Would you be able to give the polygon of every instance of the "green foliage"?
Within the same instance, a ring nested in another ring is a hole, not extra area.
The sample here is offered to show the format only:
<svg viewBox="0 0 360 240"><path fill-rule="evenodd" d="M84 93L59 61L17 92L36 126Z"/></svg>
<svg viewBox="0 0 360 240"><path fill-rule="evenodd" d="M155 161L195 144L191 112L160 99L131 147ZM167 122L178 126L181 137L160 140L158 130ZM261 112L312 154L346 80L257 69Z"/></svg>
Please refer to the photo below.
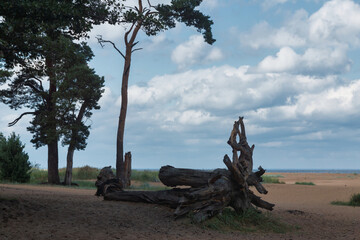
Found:
<svg viewBox="0 0 360 240"><path fill-rule="evenodd" d="M47 182L48 178L48 172L49 171L40 169L37 167L35 167L31 169L30 174L30 183L34 184L43 183Z"/></svg>
<svg viewBox="0 0 360 240"><path fill-rule="evenodd" d="M159 4L159 5L155 7L158 12L159 16L159 22L161 22L165 29L172 28L176 26L175 21L185 23L186 26L194 26L198 31L203 33L204 38L207 43L211 44L215 42L215 40L212 35L211 26L213 22L210 17L205 15L199 11L194 9L201 4L202 0L172 0L170 5ZM145 32L149 35L154 35L147 32Z"/></svg>
<svg viewBox="0 0 360 240"><path fill-rule="evenodd" d="M158 177L159 172L158 171L148 170L132 170L131 175L131 180L135 181L148 182L160 182L159 178Z"/></svg>
<svg viewBox="0 0 360 240"><path fill-rule="evenodd" d="M295 182L295 184L300 185L316 185L312 182Z"/></svg>
<svg viewBox="0 0 360 240"><path fill-rule="evenodd" d="M73 178L76 183L81 182L83 181L81 180L92 180L96 179L100 171L98 168L94 168L89 166L83 166L85 167L75 168L73 170ZM46 182L47 180L48 174L47 170L43 170L38 168L32 168L30 172L31 172L31 174L30 183L34 183L34 184ZM65 175L66 168L62 168L60 169L59 170L59 175L61 179L63 179ZM85 181L83 182L87 182L89 181Z"/></svg>
<svg viewBox="0 0 360 240"><path fill-rule="evenodd" d="M276 177L269 175L263 175L262 177L263 181L261 182L266 183L271 183L280 184L284 184L284 182L282 182Z"/></svg>
<svg viewBox="0 0 360 240"><path fill-rule="evenodd" d="M78 184L78 187L84 189L96 189L95 182L96 181L82 180L76 180L75 183Z"/></svg>
<svg viewBox="0 0 360 240"><path fill-rule="evenodd" d="M30 179L30 175L29 170L31 169L31 165L28 159L29 159L28 154L24 152L25 145L21 144L20 137L15 135L13 132L7 139L0 134L0 180L3 180L13 182L28 182Z"/></svg>
<svg viewBox="0 0 360 240"><path fill-rule="evenodd" d="M118 21L122 23L138 24L139 27L149 36L157 35L158 33L175 27L177 22L183 23L187 26L192 26L196 28L198 32L202 33L206 42L210 44L216 42L212 35L211 28L213 22L210 17L205 15L195 8L201 4L202 0L172 0L170 4L159 4L155 6L151 5L151 1L140 1L142 7L138 6L134 8L132 7L124 7L119 13L119 17Z"/></svg>
<svg viewBox="0 0 360 240"><path fill-rule="evenodd" d="M340 201L335 201L331 202L331 204L336 205L342 205L347 206L360 207L360 193L358 194L353 194L349 201L348 202Z"/></svg>
<svg viewBox="0 0 360 240"><path fill-rule="evenodd" d="M33 134L32 142L36 148L46 145L52 146L54 152L58 141L63 136L63 144L72 144L72 148L79 150L85 148L90 126L85 124L82 118L91 116L91 110L99 108L97 102L101 96L104 79L95 74L94 70L88 67L87 63L92 59L93 53L86 43L75 43L74 41L86 36L94 24L98 24L108 21L113 22L117 20L120 5L111 0L85 0L63 1L44 0L40 1L34 0L1 0L0 5L0 16L2 20L0 24L0 85L6 85L0 92L0 101L15 110L23 108L31 109L31 111L23 113L9 125L14 125L25 115L34 115L27 130ZM49 181L57 184L57 169L50 169L52 175ZM58 165L57 155L51 159L51 168ZM48 80L49 87L43 86L43 80ZM13 71L16 65L19 71Z"/></svg>
<svg viewBox="0 0 360 240"><path fill-rule="evenodd" d="M79 168L74 169L73 174L73 179L78 180L84 180L97 179L97 177L100 171L99 169L91 167L86 165L86 166Z"/></svg>
<svg viewBox="0 0 360 240"><path fill-rule="evenodd" d="M273 217L270 213L263 213L259 212L255 209L250 209L243 213L236 213L233 209L227 208L220 214L200 224L200 226L204 228L211 229L223 232L241 231L242 232L267 232L284 233L293 230L291 226L281 222L277 219Z"/></svg>

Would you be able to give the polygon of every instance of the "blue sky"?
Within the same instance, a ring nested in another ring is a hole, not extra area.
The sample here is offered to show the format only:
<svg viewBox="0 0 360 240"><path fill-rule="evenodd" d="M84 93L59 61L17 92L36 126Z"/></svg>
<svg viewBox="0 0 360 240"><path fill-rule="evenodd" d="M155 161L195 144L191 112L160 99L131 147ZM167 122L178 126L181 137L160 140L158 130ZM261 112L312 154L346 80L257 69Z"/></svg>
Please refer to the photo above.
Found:
<svg viewBox="0 0 360 240"><path fill-rule="evenodd" d="M200 33L179 23L176 28L150 38L142 33L137 37L143 50L134 52L129 84L129 102L125 136L125 151L131 151L133 156L133 168L141 169L148 168L155 169L165 165L180 167L205 169L223 167L223 155L231 153L231 149L226 143L234 121L240 116L244 116L249 144L255 144L254 167L261 165L267 169L360 169L360 6L358 2L349 0L225 0L205 0L200 9L214 19L213 31L216 42L211 46L205 44ZM88 41L96 56L90 64L98 74L105 77L105 93L100 101L101 110L96 111L90 121L92 127L86 150L74 153L74 166L92 165L96 167L115 166L115 147L117 124L120 108L120 90L123 59L109 46L101 48L94 37L99 34L105 39L114 41L122 49L125 26L112 26L104 25L93 28ZM7 124L22 113L13 111L1 104L0 131L7 135L13 131L20 135L32 162L47 168L47 148L35 149L30 142L31 136L26 130L30 118L25 118L14 127L8 129ZM66 147L60 150L60 167L65 167Z"/></svg>

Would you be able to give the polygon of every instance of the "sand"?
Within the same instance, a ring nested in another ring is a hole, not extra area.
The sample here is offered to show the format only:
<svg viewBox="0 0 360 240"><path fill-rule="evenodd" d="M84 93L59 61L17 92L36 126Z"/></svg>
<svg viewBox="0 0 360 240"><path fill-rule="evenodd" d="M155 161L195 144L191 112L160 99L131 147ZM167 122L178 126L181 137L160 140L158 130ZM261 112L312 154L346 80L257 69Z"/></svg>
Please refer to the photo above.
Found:
<svg viewBox="0 0 360 240"><path fill-rule="evenodd" d="M331 201L347 201L354 193L360 193L360 175L350 174L298 173L271 173L271 175L281 175L280 180L286 184L266 184L269 193L262 198L276 204L275 208L271 214L280 220L296 227L298 229L284 234L272 233L245 233L237 232L223 233L213 230L209 230L190 224L188 219L174 220L172 214L173 210L166 207L148 204L104 201L98 197L94 196L95 190L90 190L44 186L0 184L0 239L99 239L225 239L360 239L360 207L336 206L330 204ZM294 182L314 182L316 186L295 185Z"/></svg>

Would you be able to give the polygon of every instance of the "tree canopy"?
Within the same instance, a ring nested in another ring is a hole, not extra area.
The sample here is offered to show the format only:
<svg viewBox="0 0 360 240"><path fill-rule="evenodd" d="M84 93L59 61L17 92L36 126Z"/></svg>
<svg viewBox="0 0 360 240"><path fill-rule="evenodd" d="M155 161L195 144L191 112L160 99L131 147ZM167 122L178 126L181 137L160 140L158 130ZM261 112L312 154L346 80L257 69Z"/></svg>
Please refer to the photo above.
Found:
<svg viewBox="0 0 360 240"><path fill-rule="evenodd" d="M96 75L94 71L87 66L87 62L92 59L93 53L86 43L75 43L74 41L86 36L92 25L115 20L116 16L115 11L117 5L113 5L112 11L109 4L110 0L106 2L101 0L45 0L41 1L31 0L21 0L17 1L5 0L0 2L0 62L1 66L0 83L8 87L0 91L0 100L11 108L17 110L23 108L32 109L28 112L24 112L9 125L14 125L25 115L30 114L34 116L28 129L33 134L32 143L37 147L48 145L48 167L50 183L59 183L58 168L58 148L57 144L61 136L64 136L63 144L67 144L76 140L75 149L82 149L86 146L85 141L89 134L88 130L89 126L79 123L69 127L74 122L75 112L80 111L79 106L86 101L84 116L90 117L90 110L98 108L96 102L100 99L103 79ZM83 87L88 84L90 88L98 88L89 93L89 88ZM80 86L82 91L71 90ZM73 97L68 94L77 92Z"/></svg>

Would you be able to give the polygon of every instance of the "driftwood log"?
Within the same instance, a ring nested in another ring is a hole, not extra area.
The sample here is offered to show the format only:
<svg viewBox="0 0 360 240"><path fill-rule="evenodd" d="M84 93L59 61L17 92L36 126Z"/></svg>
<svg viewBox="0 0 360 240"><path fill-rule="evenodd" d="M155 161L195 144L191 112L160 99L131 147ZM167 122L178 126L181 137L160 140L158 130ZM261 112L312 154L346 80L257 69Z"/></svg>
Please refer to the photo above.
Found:
<svg viewBox="0 0 360 240"><path fill-rule="evenodd" d="M256 196L249 187L253 185L259 194L266 194L267 190L261 185L262 179L261 177L266 171L260 166L256 172L252 172L253 166L253 158L254 144L250 147L247 142L243 117L234 123L228 142L232 149L232 160L225 154L223 161L228 169L216 169L213 171L206 171L189 169L175 168L171 166L162 166L159 172L159 178L164 185L171 187L184 186L189 186L186 188L174 188L169 190L157 191L123 191L116 178L109 173L109 167L103 169L98 178L96 185L98 189L97 195L103 195L105 200L129 201L136 202L143 202L166 205L176 209L174 213L175 217L180 217L193 212L193 218L197 223L212 217L221 212L226 207L231 207L236 211L241 213L254 206L269 210L273 210L274 204L269 203Z"/></svg>

